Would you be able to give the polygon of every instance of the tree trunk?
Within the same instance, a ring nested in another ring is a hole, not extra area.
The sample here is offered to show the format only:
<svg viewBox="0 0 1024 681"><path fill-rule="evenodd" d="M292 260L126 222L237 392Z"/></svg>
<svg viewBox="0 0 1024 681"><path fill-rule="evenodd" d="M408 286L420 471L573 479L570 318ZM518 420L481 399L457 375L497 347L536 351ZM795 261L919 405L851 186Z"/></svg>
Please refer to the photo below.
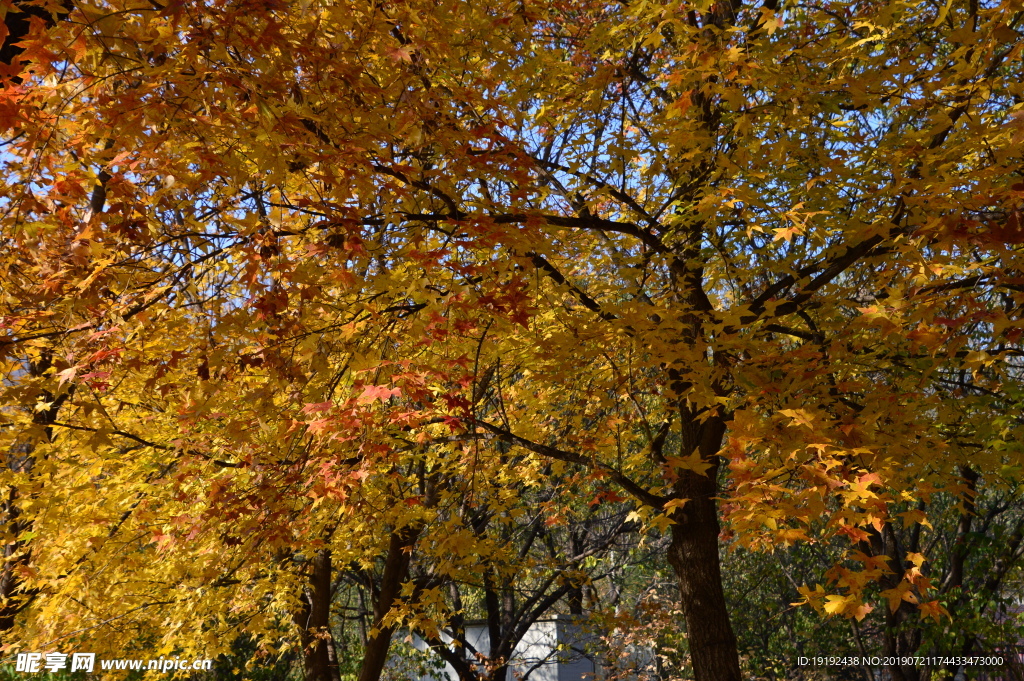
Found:
<svg viewBox="0 0 1024 681"><path fill-rule="evenodd" d="M422 528L421 526L407 527L392 534L378 593L373 604L374 608L374 625L366 646L357 681L378 681L387 660L392 636L396 627L383 625L384 619L399 596L403 582L408 580L413 547Z"/></svg>
<svg viewBox="0 0 1024 681"><path fill-rule="evenodd" d="M19 594L20 581L17 577L17 570L28 564L28 556L24 549L22 542L14 541L4 545L1 557L3 562L0 568L0 634L13 628L16 616L25 605L30 598L31 594ZM10 536L17 537L30 526L26 523L18 521L20 513L16 504L17 490L12 486L0 509L0 520ZM9 464L13 470L17 470L14 466Z"/></svg>
<svg viewBox="0 0 1024 681"><path fill-rule="evenodd" d="M333 637L330 630L331 582L332 571L330 551L325 549L316 553L312 562L312 571L309 584L303 591L303 607L294 617L295 622L299 625L303 659L304 675L306 681L340 681L340 673L333 645Z"/></svg>
<svg viewBox="0 0 1024 681"><path fill-rule="evenodd" d="M922 634L921 628L914 626L908 627L904 625L915 613L913 607L903 601L895 613L886 613L886 628L883 635L883 654L885 658L892 659L917 655L920 651ZM922 681L922 670L913 665L902 665L894 664L887 667L890 677L894 681Z"/></svg>
<svg viewBox="0 0 1024 681"><path fill-rule="evenodd" d="M35 590L24 591L18 571L30 564L30 551L25 542L15 540L2 546L0 553L0 635L12 629L19 612L29 604L36 594ZM0 506L0 528L5 528L8 536L17 537L32 527L31 519L23 519L17 501L19 494L17 488L12 485ZM58 396L44 390L39 395L40 400L51 405L47 408L34 413L32 419L34 424L44 427L44 440L52 443L53 431L52 427L62 406L73 393L74 387L70 385L67 391ZM2 465L15 473L31 473L35 463L35 442L26 441L15 444L5 455ZM28 371L30 376L39 377L52 367L52 353L46 349L37 362L30 363Z"/></svg>
<svg viewBox="0 0 1024 681"><path fill-rule="evenodd" d="M689 500L674 515L668 559L677 576L681 594L681 604L687 628L688 642L695 681L741 681L736 637L732 629L722 585L719 545L720 528L716 503L718 455L725 429L724 423L716 417L711 417L698 427L694 422L690 433L684 433L684 444L692 437L695 450L699 447L703 460L712 466L704 476L690 470L678 470L679 478L674 487L675 497Z"/></svg>

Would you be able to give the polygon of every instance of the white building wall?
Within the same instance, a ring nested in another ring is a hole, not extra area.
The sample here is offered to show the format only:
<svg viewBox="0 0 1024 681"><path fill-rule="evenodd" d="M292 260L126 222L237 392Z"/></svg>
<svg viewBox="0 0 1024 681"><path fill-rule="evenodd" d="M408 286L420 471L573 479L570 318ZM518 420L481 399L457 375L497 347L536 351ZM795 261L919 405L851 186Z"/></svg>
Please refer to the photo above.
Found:
<svg viewBox="0 0 1024 681"><path fill-rule="evenodd" d="M535 622L514 650L510 661L508 681L594 681L596 668L593 661L580 652L585 647L585 636L570 619L560 618ZM471 624L466 626L466 641L479 652L486 655L490 647L489 633L485 624ZM416 681L458 681L457 673L449 664L445 664L444 672L447 678L439 678L429 675L420 676ZM417 636L413 636L413 644L418 650L425 651L430 647ZM558 650L559 644L574 647L578 650ZM450 642L452 637L442 635L443 640Z"/></svg>

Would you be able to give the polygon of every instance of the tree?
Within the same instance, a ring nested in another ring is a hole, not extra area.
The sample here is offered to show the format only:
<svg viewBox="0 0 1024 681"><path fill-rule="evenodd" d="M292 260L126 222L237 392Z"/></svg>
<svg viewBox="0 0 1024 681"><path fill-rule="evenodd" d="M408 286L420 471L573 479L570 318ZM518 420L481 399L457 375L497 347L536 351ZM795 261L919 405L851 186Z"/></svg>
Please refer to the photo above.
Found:
<svg viewBox="0 0 1024 681"><path fill-rule="evenodd" d="M1020 587L1013 582L1021 567L1019 546L1015 538L1020 513L1008 497L979 490L972 513L966 508L957 509L948 495L936 494L928 505L929 526L895 524L892 537L909 552L924 550L929 560L921 567L935 583L934 595L952 615L935 620L920 612L898 613L890 608L890 591L903 576L890 574L865 588L864 601L875 608L863 618L822 617L825 599L817 599L817 612L792 605L803 599L799 591L807 575L826 575L832 580L848 579L870 554L859 556L860 560L842 560L842 546L832 543L799 544L770 553L745 550L734 544L723 560L727 594L737 629L741 653L749 658L749 667L759 678L780 679L812 678L821 671L796 664L800 657L835 656L852 660L846 669L832 667L827 673L838 678L873 679L869 664L859 667L852 661L884 649L900 638L920 656L937 656L948 650L971 654L1000 649L1021 638L1024 623L1011 615L1015 596ZM956 665L923 673L922 678L953 678L957 672ZM953 586L961 559L969 563L961 572L970 582L963 587ZM963 671L977 675L987 671L976 668Z"/></svg>
<svg viewBox="0 0 1024 681"><path fill-rule="evenodd" d="M153 542L169 554L161 587L128 604L108 592L103 618L175 603L182 623L190 608L241 613L229 625L259 632L252 622L271 606L301 611L294 555L329 550L340 565L419 538L444 498L424 502L429 479L470 480L481 459L456 455L451 441L503 443L545 460L585 466L638 501L637 518L667 531L697 680L741 678L721 583L719 498L732 525L747 544L844 538L861 568L804 597L833 615L865 616L864 585L888 579L895 628L915 610L944 617L924 568L929 557L891 541L893 523L927 523L926 511L911 507L937 490L968 497L971 475L990 476L1020 461L1017 377L1022 329L1021 242L1021 7L1015 2L777 4L760 6L732 3L222 3L217 5L81 3L61 22L32 21L4 88L0 119L8 131L3 239L7 373L5 446L27 447L32 466L8 466L6 617L24 607L24 641L57 626L47 606L82 588L100 547L125 575L141 574ZM483 411L477 396L490 367L513 356L520 375L503 375L504 413ZM58 502L89 521L90 538L41 530L80 527L52 513ZM190 533L206 537L207 570L179 548ZM341 559L331 538L341 528L359 538ZM82 502L100 484L120 490L114 498ZM894 637L886 653L899 655L910 644ZM277 561L251 561L255 545Z"/></svg>
<svg viewBox="0 0 1024 681"><path fill-rule="evenodd" d="M559 500L570 497L565 488L582 487L550 474L552 483L539 491L539 498L532 504L518 504L510 510L484 509L472 514L467 524L481 545L492 544L493 549L476 557L480 565L468 565L464 575L453 575L448 581L449 598L439 598L432 617L436 624L417 627L430 649L456 671L460 681L499 681L509 678L512 657L538 620L558 613L568 617L578 632L585 626L583 591L608 576L586 564L597 563L613 549L628 543L622 539L636 525L625 520L628 509L621 508L622 504L608 503L599 494L583 509ZM467 622L476 617L486 624L486 646L468 636ZM524 485L503 485L527 499L534 496ZM537 671L528 664L526 673ZM480 541L491 534L491 542Z"/></svg>

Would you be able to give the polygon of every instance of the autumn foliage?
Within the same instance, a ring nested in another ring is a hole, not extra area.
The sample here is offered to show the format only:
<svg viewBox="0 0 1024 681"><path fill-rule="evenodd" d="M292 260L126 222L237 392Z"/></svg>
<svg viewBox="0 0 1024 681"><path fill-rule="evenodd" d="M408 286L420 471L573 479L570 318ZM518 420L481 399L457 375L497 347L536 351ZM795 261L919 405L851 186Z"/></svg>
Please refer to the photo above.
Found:
<svg viewBox="0 0 1024 681"><path fill-rule="evenodd" d="M131 649L214 658L246 634L268 655L299 647L308 679L339 679L329 629L337 580L352 579L374 596L359 681L378 679L394 632L413 629L440 651L465 612L450 586L472 584L485 608L537 616L586 581L579 565L630 531L666 536L661 559L673 568L693 673L698 681L739 681L741 661L723 590L719 551L726 545L769 551L802 543L832 547L832 568L800 583L803 604L829 617L879 618L886 655L916 654L921 622L952 620L967 553L929 541L938 512L959 514L967 538L981 488L1018 502L1021 491L1024 147L1022 4L1003 2L574 2L68 1L7 1L1 110L3 182L0 198L0 440L5 558L0 583L0 635L8 654L66 640L123 656ZM999 589L1021 557L1022 524L986 565L983 582ZM562 529L578 543L559 561L515 542ZM451 654L466 679L505 679L498 647L488 665ZM502 584L538 578L537 599L502 606ZM919 679L917 670L891 667L892 679Z"/></svg>

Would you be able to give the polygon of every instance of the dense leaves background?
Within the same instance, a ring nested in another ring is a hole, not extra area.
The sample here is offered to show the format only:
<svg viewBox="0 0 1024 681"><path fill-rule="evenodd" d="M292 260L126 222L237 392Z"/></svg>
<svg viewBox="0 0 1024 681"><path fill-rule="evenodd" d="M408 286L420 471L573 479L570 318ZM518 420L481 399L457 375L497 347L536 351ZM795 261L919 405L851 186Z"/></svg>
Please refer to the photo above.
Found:
<svg viewBox="0 0 1024 681"><path fill-rule="evenodd" d="M6 654L59 645L119 657L222 657L217 677L291 673L320 681L373 681L424 661L402 643L413 631L466 680L507 679L509 656L531 622L560 613L587 622L606 669L704 681L820 675L794 666L795 656L839 650L882 655L966 654L1018 641L1024 518L1021 511L1022 168L1021 3L533 2L4 2L0 247L4 562L0 579L0 629ZM889 666L891 680L940 678L957 670ZM463 633L468 620L487 622L490 649L471 651ZM869 669L835 673L868 679Z"/></svg>

